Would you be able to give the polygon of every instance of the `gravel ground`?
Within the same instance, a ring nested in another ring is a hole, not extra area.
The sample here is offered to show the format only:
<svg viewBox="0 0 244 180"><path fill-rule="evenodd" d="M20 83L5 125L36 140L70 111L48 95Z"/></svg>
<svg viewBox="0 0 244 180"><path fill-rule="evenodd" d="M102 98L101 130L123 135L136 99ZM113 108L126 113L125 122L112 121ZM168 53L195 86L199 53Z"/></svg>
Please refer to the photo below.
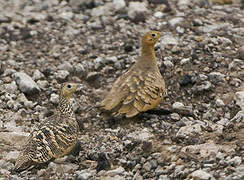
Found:
<svg viewBox="0 0 244 180"><path fill-rule="evenodd" d="M65 2L58 4L58 0L0 0L0 137L0 179L75 179L79 180L94 179L117 180L131 179L136 180L151 179L155 180L180 179L212 179L224 180L244 178L244 34L244 4L237 0L174 0L170 1L164 0L133 1L125 0L70 0L69 4ZM165 115L159 115L144 113L133 119L119 119L115 121L107 121L100 115L97 105L116 78L134 63L140 51L140 36L150 29L158 30L164 33L156 47L159 68L166 81L168 93L160 107L165 108L184 108L192 111L197 116L191 117L176 113ZM47 167L15 174L11 170L22 145L34 127L46 117L52 114L57 104L60 82L72 81L84 84L84 88L74 98L73 104L80 127L79 144L80 149L65 157L50 163Z"/></svg>

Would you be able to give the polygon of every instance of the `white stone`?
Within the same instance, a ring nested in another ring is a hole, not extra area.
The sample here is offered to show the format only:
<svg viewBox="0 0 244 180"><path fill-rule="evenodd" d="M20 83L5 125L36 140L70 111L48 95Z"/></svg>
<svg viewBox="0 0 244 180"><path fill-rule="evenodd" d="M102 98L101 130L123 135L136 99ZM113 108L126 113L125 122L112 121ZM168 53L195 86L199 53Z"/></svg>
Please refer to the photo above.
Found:
<svg viewBox="0 0 244 180"><path fill-rule="evenodd" d="M182 152L195 154L199 154L199 157L204 158L206 158L214 154L216 154L220 151L224 151L228 153L233 152L235 151L233 146L229 145L222 145L216 144L212 141L210 141L203 144L195 145L184 146L181 150Z"/></svg>
<svg viewBox="0 0 244 180"><path fill-rule="evenodd" d="M73 67L69 62L65 61L63 63L58 66L58 69L62 70L66 70L67 71L72 72L73 68Z"/></svg>
<svg viewBox="0 0 244 180"><path fill-rule="evenodd" d="M199 135L202 131L201 125L199 124L194 124L196 125L185 126L180 128L176 135L177 137L181 137L188 138L190 136L194 136L197 132Z"/></svg>
<svg viewBox="0 0 244 180"><path fill-rule="evenodd" d="M180 102L175 102L175 104L174 102L172 106L173 108L174 109L180 109L184 108L184 104Z"/></svg>
<svg viewBox="0 0 244 180"><path fill-rule="evenodd" d="M163 61L163 63L167 68L171 68L175 66L174 65L171 61L167 60L165 61Z"/></svg>
<svg viewBox="0 0 244 180"><path fill-rule="evenodd" d="M34 71L33 76L34 81L35 80L39 80L43 78L44 78L44 74L42 73L38 70L38 69Z"/></svg>
<svg viewBox="0 0 244 180"><path fill-rule="evenodd" d="M144 129L140 131L136 131L131 133L127 135L130 139L131 138L142 141L146 141L150 139L152 136L153 138L153 134L150 133L147 128L144 128Z"/></svg>
<svg viewBox="0 0 244 180"><path fill-rule="evenodd" d="M74 17L74 13L69 11L70 12L62 12L59 16L64 19L66 20L70 20Z"/></svg>
<svg viewBox="0 0 244 180"><path fill-rule="evenodd" d="M163 17L164 15L165 17L165 14L159 11L158 11L154 13L154 17L159 18L159 19Z"/></svg>
<svg viewBox="0 0 244 180"><path fill-rule="evenodd" d="M50 99L51 102L55 104L58 104L59 100L59 95L54 93L52 93Z"/></svg>
<svg viewBox="0 0 244 180"><path fill-rule="evenodd" d="M151 162L146 162L143 166L143 167L146 171L150 171L152 167L150 163Z"/></svg>
<svg viewBox="0 0 244 180"><path fill-rule="evenodd" d="M181 65L183 65L189 62L190 62L190 58L183 58L180 62Z"/></svg>
<svg viewBox="0 0 244 180"><path fill-rule="evenodd" d="M115 10L120 10L126 7L126 4L124 0L113 0L113 6Z"/></svg>
<svg viewBox="0 0 244 180"><path fill-rule="evenodd" d="M181 23L184 19L185 18L180 17L176 17L170 20L169 21L169 25L173 27Z"/></svg>
<svg viewBox="0 0 244 180"><path fill-rule="evenodd" d="M22 92L18 97L18 101L21 103L23 103L25 107L29 108L33 108L35 104L31 101L30 102Z"/></svg>
<svg viewBox="0 0 244 180"><path fill-rule="evenodd" d="M56 79L64 80L68 77L70 73L66 70L58 70L57 74L56 72L55 75Z"/></svg>
<svg viewBox="0 0 244 180"><path fill-rule="evenodd" d="M13 81L9 84L7 84L6 83L5 88L8 93L16 93L18 87L17 86L15 81Z"/></svg>
<svg viewBox="0 0 244 180"><path fill-rule="evenodd" d="M178 43L178 38L172 35L173 34L167 34L169 35L162 36L160 41L160 45L162 46L169 45L177 45Z"/></svg>
<svg viewBox="0 0 244 180"><path fill-rule="evenodd" d="M124 168L120 166L121 167L115 168L117 169L110 170L106 172L106 175L113 176L118 175L122 175L125 171L125 169Z"/></svg>
<svg viewBox="0 0 244 180"><path fill-rule="evenodd" d="M218 98L217 98L215 102L218 107L224 106L225 104L222 99Z"/></svg>
<svg viewBox="0 0 244 180"><path fill-rule="evenodd" d="M240 106L240 107L244 113L244 91L239 91L235 93L235 100L237 105Z"/></svg>
<svg viewBox="0 0 244 180"><path fill-rule="evenodd" d="M208 180L213 179L213 176L210 174L200 169L195 171L190 175L194 178L193 179L197 178L203 180Z"/></svg>
<svg viewBox="0 0 244 180"><path fill-rule="evenodd" d="M147 3L141 2L131 2L129 3L128 12L128 16L132 19L134 19L135 18L137 14L149 12L148 11L146 4Z"/></svg>
<svg viewBox="0 0 244 180"><path fill-rule="evenodd" d="M16 72L18 73L14 73L13 76L19 88L23 93L30 94L34 94L39 92L40 90L40 89L36 83L32 79L32 78L23 72Z"/></svg>
<svg viewBox="0 0 244 180"><path fill-rule="evenodd" d="M183 34L185 31L185 29L179 26L178 27L177 25L176 30L179 34Z"/></svg>

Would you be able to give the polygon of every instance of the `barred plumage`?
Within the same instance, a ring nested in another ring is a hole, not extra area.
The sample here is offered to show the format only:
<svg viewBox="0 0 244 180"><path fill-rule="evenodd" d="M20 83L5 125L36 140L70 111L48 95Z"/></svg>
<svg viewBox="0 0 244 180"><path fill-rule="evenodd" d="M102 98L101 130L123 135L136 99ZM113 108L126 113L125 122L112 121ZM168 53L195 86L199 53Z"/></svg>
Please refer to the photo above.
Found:
<svg viewBox="0 0 244 180"><path fill-rule="evenodd" d="M78 85L74 83L64 83L61 89L60 96L59 104L56 113L47 119L37 127L37 129L32 132L29 137L27 142L24 146L19 156L16 161L15 167L15 171L21 171L33 166L47 162L53 159L61 157L67 154L72 150L75 145L77 141L78 131L78 124L73 113L72 107L70 103L70 97L72 93L76 91Z"/></svg>
<svg viewBox="0 0 244 180"><path fill-rule="evenodd" d="M144 112L154 108L160 103L166 92L165 83L163 78L157 66L156 58L154 48L154 46L161 35L161 33L157 31L150 31L143 36L142 41L142 48L141 55L136 62L126 73L122 75L117 79L113 85L111 91L107 95L100 105L101 108L106 111L112 112L113 115L124 115L129 118L134 116L141 112Z"/></svg>

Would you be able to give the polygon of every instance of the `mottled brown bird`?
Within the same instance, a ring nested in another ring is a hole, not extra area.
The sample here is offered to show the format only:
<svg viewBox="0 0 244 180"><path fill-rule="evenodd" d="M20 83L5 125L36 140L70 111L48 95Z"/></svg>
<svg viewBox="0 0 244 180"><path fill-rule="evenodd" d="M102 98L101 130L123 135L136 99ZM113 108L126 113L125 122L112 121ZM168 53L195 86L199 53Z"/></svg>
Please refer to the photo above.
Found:
<svg viewBox="0 0 244 180"><path fill-rule="evenodd" d="M115 82L112 87L111 91L106 95L105 99L101 102L100 106L103 110L111 112L115 116L124 115L128 118L132 117L138 114L138 113L147 111L154 108L160 103L166 92L164 80L158 68L154 48L154 46L161 35L161 33L157 31L150 31L143 36L141 43L142 47L141 51L141 55L136 62L126 73L121 75Z"/></svg>
<svg viewBox="0 0 244 180"><path fill-rule="evenodd" d="M37 165L45 163L53 159L61 157L67 154L72 150L75 145L77 141L78 131L78 124L74 115L72 107L70 103L70 98L73 92L77 91L78 84L72 83L64 83L61 88L59 104L56 113L42 122L38 127L38 128L31 133L28 139L16 161L14 170L18 172L23 170L28 169Z"/></svg>

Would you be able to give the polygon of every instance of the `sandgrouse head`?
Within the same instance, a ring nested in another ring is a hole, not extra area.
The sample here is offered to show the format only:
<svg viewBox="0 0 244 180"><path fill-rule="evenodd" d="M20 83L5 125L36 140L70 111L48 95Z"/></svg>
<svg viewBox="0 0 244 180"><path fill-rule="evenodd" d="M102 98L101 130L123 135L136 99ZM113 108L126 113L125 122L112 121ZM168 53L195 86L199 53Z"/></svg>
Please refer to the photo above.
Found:
<svg viewBox="0 0 244 180"><path fill-rule="evenodd" d="M64 83L61 88L60 96L61 94L61 96L66 98L70 98L71 94L75 92L76 90L77 92L77 90L80 85L76 83Z"/></svg>
<svg viewBox="0 0 244 180"><path fill-rule="evenodd" d="M142 38L142 45L149 46L154 46L159 38L161 37L161 32L157 31L150 31L146 33Z"/></svg>

